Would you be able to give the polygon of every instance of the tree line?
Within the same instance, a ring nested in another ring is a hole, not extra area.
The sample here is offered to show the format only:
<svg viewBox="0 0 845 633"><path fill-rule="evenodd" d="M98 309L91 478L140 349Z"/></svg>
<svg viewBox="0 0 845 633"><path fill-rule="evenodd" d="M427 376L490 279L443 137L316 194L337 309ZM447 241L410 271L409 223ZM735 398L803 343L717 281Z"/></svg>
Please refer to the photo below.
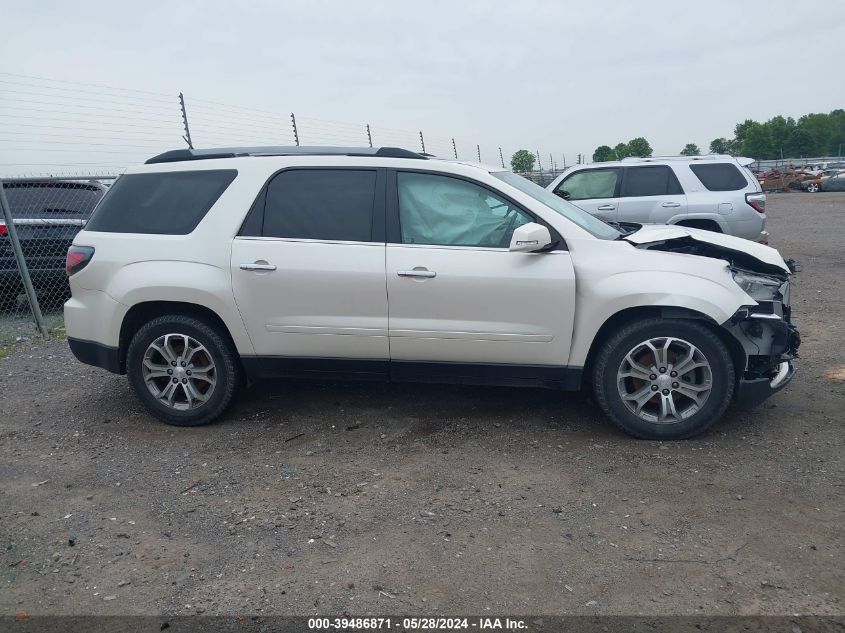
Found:
<svg viewBox="0 0 845 633"><path fill-rule="evenodd" d="M842 155L845 145L845 109L836 109L827 114L821 113L807 114L796 119L778 115L762 123L748 118L735 126L733 138L720 137L712 140L709 145L710 153L726 154L749 157L758 160ZM652 157L652 150L646 138L638 137L626 143L620 143L612 148L607 145L600 145L593 154L593 162L617 161L629 156ZM678 153L690 156L701 155L701 149L694 143L689 143Z"/></svg>

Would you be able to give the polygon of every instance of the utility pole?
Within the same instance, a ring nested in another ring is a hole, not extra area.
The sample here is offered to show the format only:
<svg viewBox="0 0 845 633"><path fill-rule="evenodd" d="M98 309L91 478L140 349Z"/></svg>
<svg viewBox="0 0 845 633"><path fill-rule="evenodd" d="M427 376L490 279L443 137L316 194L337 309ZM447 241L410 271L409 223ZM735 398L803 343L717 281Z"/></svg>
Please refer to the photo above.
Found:
<svg viewBox="0 0 845 633"><path fill-rule="evenodd" d="M183 135L183 139L187 143L189 148L193 149L192 139L190 134L187 116L185 102L183 94L180 91L179 96L181 112L185 134Z"/></svg>
<svg viewBox="0 0 845 633"><path fill-rule="evenodd" d="M291 113L291 119L294 137L296 147L300 145L295 117L294 113Z"/></svg>

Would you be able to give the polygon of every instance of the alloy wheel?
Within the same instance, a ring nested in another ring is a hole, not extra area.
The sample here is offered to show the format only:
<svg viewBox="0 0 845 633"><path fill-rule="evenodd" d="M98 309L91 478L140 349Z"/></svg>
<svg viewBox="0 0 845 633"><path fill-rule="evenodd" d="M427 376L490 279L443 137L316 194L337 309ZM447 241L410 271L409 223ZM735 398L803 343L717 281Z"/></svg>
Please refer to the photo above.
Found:
<svg viewBox="0 0 845 633"><path fill-rule="evenodd" d="M694 345L682 339L672 337L651 338L638 344L627 353L617 370L617 386L619 395L627 409L642 420L657 424L673 424L685 420L700 411L712 391L713 379L711 366L704 354Z"/></svg>
<svg viewBox="0 0 845 633"><path fill-rule="evenodd" d="M213 393L217 379L215 363L210 353L199 341L187 335L174 333L158 337L147 348L142 359L142 374L144 382L152 395L163 405L178 410L194 409L206 403Z"/></svg>

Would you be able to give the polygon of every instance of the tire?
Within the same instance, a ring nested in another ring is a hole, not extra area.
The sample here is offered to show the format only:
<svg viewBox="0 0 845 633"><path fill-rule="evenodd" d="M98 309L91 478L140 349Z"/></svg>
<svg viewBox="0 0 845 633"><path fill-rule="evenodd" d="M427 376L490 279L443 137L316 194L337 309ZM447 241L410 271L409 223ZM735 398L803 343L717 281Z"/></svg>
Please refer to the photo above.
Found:
<svg viewBox="0 0 845 633"><path fill-rule="evenodd" d="M175 314L157 317L143 325L132 338L127 353L127 371L129 382L138 398L155 417L168 424L179 426L197 426L207 424L219 417L232 401L240 381L240 365L237 355L227 335L218 328L192 316Z"/></svg>
<svg viewBox="0 0 845 633"><path fill-rule="evenodd" d="M706 323L692 319L647 318L633 322L623 327L603 343L594 361L592 376L593 388L598 404L620 429L637 438L653 440L673 440L690 438L703 432L720 419L732 400L735 388L735 371L733 361L725 345ZM681 374L673 376L673 367L677 367ZM628 356L638 363L635 367L628 360ZM659 360L664 357L663 366L652 361ZM647 346L646 341L652 342L655 351ZM641 406L639 413L633 410Z"/></svg>
<svg viewBox="0 0 845 633"><path fill-rule="evenodd" d="M820 190L820 186L815 183L811 183L806 186L806 191L810 193L815 193L819 191Z"/></svg>

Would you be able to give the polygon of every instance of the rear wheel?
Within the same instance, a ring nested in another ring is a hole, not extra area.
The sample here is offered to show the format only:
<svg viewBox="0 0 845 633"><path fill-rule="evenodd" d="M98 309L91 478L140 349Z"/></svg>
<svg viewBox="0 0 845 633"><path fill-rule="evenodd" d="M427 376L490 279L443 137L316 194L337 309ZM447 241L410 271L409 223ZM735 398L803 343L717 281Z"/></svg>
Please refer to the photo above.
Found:
<svg viewBox="0 0 845 633"><path fill-rule="evenodd" d="M195 426L209 423L219 416L232 401L238 384L240 370L236 355L225 334L202 320L184 315L167 315L151 320L140 328L133 337L127 353L127 371L130 384L138 397L157 418L169 424L181 426Z"/></svg>
<svg viewBox="0 0 845 633"><path fill-rule="evenodd" d="M733 397L735 378L733 362L725 345L704 323L694 320L660 319L654 318L637 321L623 328L604 343L594 363L593 384L597 400L602 408L621 429L638 438L659 440L684 439L701 433L721 418Z"/></svg>
<svg viewBox="0 0 845 633"><path fill-rule="evenodd" d="M815 183L809 183L806 188L807 191L811 193L815 193L819 191L820 187L819 184Z"/></svg>

